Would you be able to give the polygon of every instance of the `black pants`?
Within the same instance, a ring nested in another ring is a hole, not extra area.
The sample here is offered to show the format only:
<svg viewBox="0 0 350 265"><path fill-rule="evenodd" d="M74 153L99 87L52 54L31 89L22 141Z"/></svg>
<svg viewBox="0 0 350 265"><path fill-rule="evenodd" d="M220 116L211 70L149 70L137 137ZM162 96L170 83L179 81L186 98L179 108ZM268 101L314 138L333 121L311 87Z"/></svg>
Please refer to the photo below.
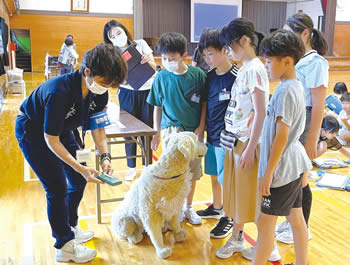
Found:
<svg viewBox="0 0 350 265"><path fill-rule="evenodd" d="M119 100L120 104L120 108L126 111L152 128L153 128L153 106L148 104L146 101L150 90L145 90L139 91L131 90L121 87L120 86L118 93ZM127 156L132 156L136 155L136 151L137 147L135 143L126 143L125 146L125 151ZM127 164L129 168L136 168L136 158L127 158ZM149 147L150 155L152 162L152 154L151 147ZM142 143L145 144L145 140L142 136ZM131 138L124 138L127 140L131 140ZM143 160L143 166L145 163L144 158Z"/></svg>

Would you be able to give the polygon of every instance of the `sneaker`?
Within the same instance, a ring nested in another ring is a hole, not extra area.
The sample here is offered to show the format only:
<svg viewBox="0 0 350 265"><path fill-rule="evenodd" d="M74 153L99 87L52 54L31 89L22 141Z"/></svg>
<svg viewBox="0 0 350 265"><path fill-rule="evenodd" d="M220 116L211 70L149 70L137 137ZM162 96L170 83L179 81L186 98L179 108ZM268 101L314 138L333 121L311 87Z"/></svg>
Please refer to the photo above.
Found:
<svg viewBox="0 0 350 265"><path fill-rule="evenodd" d="M231 218L227 217L221 217L219 222L216 225L211 231L210 233L210 237L215 238L224 238L228 236L232 231L233 227L233 222Z"/></svg>
<svg viewBox="0 0 350 265"><path fill-rule="evenodd" d="M275 230L275 234L277 237L277 235L286 231L289 229L291 229L290 223L286 220L280 224L276 226Z"/></svg>
<svg viewBox="0 0 350 265"><path fill-rule="evenodd" d="M245 243L243 238L240 240L236 240L234 235L232 235L227 241L224 246L220 248L216 251L216 255L218 258L225 259L230 257L236 252L241 252L243 251L245 247Z"/></svg>
<svg viewBox="0 0 350 265"><path fill-rule="evenodd" d="M187 207L187 208L184 213L184 217L187 218L190 223L194 225L197 225L202 223L202 220L200 216L198 216L196 212L192 206L191 206Z"/></svg>
<svg viewBox="0 0 350 265"><path fill-rule="evenodd" d="M224 213L222 208L219 210L215 209L213 205L213 204L206 208L207 209L197 211L197 214L202 218L208 219L211 218L215 219L219 219L223 216L223 212Z"/></svg>
<svg viewBox="0 0 350 265"><path fill-rule="evenodd" d="M86 245L80 244L75 240L73 239L69 241L60 249L56 249L56 255L55 257L57 262L67 262L72 261L76 263L85 263L90 261L94 259L96 255L96 251L94 249L90 249L85 246Z"/></svg>
<svg viewBox="0 0 350 265"><path fill-rule="evenodd" d="M270 256L269 255L268 261L274 262L280 260L281 258L281 256L278 249L277 245L275 244ZM254 246L250 248L246 248L242 251L242 255L245 259L252 260L253 260L255 253L255 246Z"/></svg>
<svg viewBox="0 0 350 265"><path fill-rule="evenodd" d="M94 232L92 231L86 230L82 230L78 225L74 227L71 227L72 232L73 231L75 235L75 239L78 243L82 243L86 242L90 240L94 237Z"/></svg>
<svg viewBox="0 0 350 265"><path fill-rule="evenodd" d="M294 244L293 233L291 228L286 231L277 235L276 238L278 241L287 244ZM309 226L308 228L308 239L309 241L312 237Z"/></svg>
<svg viewBox="0 0 350 265"><path fill-rule="evenodd" d="M124 179L127 181L131 181L135 178L136 174L136 168L129 168L129 170L127 174L125 175Z"/></svg>

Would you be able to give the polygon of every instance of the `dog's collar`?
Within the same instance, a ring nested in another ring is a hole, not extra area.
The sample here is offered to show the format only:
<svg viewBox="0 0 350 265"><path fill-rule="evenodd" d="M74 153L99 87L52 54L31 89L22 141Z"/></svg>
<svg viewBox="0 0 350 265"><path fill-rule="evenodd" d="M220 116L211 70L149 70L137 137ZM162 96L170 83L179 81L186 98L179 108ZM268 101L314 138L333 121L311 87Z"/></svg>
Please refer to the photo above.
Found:
<svg viewBox="0 0 350 265"><path fill-rule="evenodd" d="M175 179L183 175L187 172L187 169L184 173L174 176L173 176L169 178L161 177L155 175L151 175L154 177L161 180L170 180Z"/></svg>

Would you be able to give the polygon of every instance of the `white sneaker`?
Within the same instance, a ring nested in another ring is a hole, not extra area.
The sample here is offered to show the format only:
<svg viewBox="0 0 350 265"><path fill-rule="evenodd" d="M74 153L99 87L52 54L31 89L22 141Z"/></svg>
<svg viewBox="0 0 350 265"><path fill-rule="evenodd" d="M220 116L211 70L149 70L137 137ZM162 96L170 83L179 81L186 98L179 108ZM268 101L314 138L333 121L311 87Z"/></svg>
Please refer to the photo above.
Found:
<svg viewBox="0 0 350 265"><path fill-rule="evenodd" d="M242 255L245 259L252 260L253 260L255 253L256 247L254 246L250 248L246 248L242 251ZM275 262L273 261L277 261L281 259L281 256L278 249L277 245L275 244L270 256L269 255L268 261Z"/></svg>
<svg viewBox="0 0 350 265"><path fill-rule="evenodd" d="M90 261L93 260L96 255L96 251L94 249L90 249L85 246L86 245L80 244L73 239L69 241L60 249L56 249L56 261L59 262L67 262L72 261L76 263L85 263Z"/></svg>
<svg viewBox="0 0 350 265"><path fill-rule="evenodd" d="M277 235L286 231L289 229L291 229L290 223L286 220L285 221L276 226L275 230L275 234L277 237Z"/></svg>
<svg viewBox="0 0 350 265"><path fill-rule="evenodd" d="M125 175L124 179L127 181L131 181L135 178L136 174L136 168L129 168L129 170L127 174Z"/></svg>
<svg viewBox="0 0 350 265"><path fill-rule="evenodd" d="M218 258L225 259L230 257L236 252L241 252L243 251L245 247L245 243L244 239L240 240L236 240L234 235L232 235L227 241L224 246L220 248L216 251L216 255Z"/></svg>
<svg viewBox="0 0 350 265"><path fill-rule="evenodd" d="M281 233L276 236L276 239L280 242L287 244L294 244L293 233L291 227L287 230L286 231ZM308 228L308 239L309 241L312 237L309 226Z"/></svg>
<svg viewBox="0 0 350 265"><path fill-rule="evenodd" d="M184 217L188 219L189 222L194 225L197 225L202 223L202 219L201 218L196 212L192 206L188 206L185 211L184 213Z"/></svg>
<svg viewBox="0 0 350 265"><path fill-rule="evenodd" d="M71 229L74 233L75 235L75 239L78 243L82 243L86 242L90 240L94 237L94 232L92 231L86 230L82 230L78 225L75 227L71 227Z"/></svg>

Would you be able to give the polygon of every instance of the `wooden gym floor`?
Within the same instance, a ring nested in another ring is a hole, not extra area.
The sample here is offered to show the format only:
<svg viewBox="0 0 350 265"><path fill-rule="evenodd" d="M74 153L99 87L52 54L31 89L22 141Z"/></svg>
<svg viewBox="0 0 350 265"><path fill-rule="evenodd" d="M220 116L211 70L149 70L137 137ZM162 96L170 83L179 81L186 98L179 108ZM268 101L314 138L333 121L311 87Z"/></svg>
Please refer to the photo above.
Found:
<svg viewBox="0 0 350 265"><path fill-rule="evenodd" d="M53 243L46 213L46 202L44 190L38 180L25 163L14 136L14 125L19 106L23 99L36 87L44 81L44 73L24 73L24 78L26 82L26 93L16 95L8 94L0 118L0 172L2 172L0 187L0 211L1 215L0 232L0 265L8 264L55 264ZM80 224L82 228L94 230L96 237L85 245L97 249L97 257L89 263L94 265L127 264L182 264L187 265L232 264L243 265L251 263L237 254L227 260L221 260L215 257L215 251L224 244L227 239L210 239L209 232L216 222L215 220L203 220L203 225L193 226L188 223L183 224L189 235L184 242L175 244L172 233L165 233L165 243L174 247L172 256L165 260L159 259L148 237L137 245L132 245L116 237L110 227L111 214L116 207L117 203L104 204L102 208L103 216L103 224L97 224L96 217L96 196L95 185L90 183L87 187L80 208ZM350 254L349 250L350 236L350 193L343 191L320 189L311 183L313 191L313 204L310 222L312 238L309 242L309 265L329 265L350 264ZM206 175L197 183L197 187L194 199L194 208L203 209L212 198L210 177ZM129 188L131 183L124 182L121 186L111 188L105 184L102 191L105 199L123 195ZM337 81L344 81L350 88L350 71L330 71L329 94ZM293 246L277 243L283 260L272 264L283 264L295 261ZM247 247L255 243L257 232L254 224L248 224L245 229ZM119 171L117 174L121 179L127 170L125 161L113 161L114 169ZM327 152L324 156L343 158L340 154L333 152ZM113 147L112 153L124 153L124 147ZM350 174L349 169L333 169L332 172ZM110 94L111 100L116 101L116 89ZM141 171L142 167L138 161L138 176ZM271 85L272 92L277 83ZM154 155L159 157L159 150ZM91 147L93 143L88 139ZM278 222L283 222L281 217Z"/></svg>

